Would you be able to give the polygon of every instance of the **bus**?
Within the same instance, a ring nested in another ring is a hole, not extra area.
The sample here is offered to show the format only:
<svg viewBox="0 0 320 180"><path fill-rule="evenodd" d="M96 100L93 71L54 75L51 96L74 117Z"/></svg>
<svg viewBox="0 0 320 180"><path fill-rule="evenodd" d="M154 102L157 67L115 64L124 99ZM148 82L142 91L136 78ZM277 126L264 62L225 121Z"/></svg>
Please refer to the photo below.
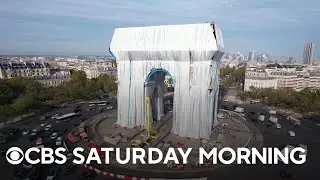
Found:
<svg viewBox="0 0 320 180"><path fill-rule="evenodd" d="M107 104L107 102L105 101L92 101L88 103L90 104L88 105L96 105L103 104Z"/></svg>
<svg viewBox="0 0 320 180"><path fill-rule="evenodd" d="M76 113L72 112L74 113L69 113L62 115L58 115L58 114L53 116L52 119L58 120L62 120L68 118L73 117L77 115L77 113Z"/></svg>

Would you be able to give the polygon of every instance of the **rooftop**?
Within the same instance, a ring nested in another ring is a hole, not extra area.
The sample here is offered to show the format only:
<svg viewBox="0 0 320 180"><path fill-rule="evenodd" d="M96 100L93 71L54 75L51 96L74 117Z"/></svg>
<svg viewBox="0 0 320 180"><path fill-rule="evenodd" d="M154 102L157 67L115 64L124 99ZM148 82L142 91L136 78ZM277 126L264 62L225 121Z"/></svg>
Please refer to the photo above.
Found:
<svg viewBox="0 0 320 180"><path fill-rule="evenodd" d="M29 68L48 68L51 66L47 63L43 62L0 62L0 69L12 69Z"/></svg>
<svg viewBox="0 0 320 180"><path fill-rule="evenodd" d="M273 80L277 78L274 77L268 77L264 76L260 77L254 76L247 76L246 79L257 80Z"/></svg>

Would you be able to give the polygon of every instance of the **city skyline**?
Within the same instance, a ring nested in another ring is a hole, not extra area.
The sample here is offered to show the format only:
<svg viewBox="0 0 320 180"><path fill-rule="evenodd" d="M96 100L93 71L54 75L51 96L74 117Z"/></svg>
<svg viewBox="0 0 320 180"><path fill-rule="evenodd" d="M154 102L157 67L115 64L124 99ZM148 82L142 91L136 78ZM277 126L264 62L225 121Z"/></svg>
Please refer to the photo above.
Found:
<svg viewBox="0 0 320 180"><path fill-rule="evenodd" d="M320 36L316 33L320 26L317 22L320 12L317 8L320 2L313 0L309 0L307 4L295 0L288 2L281 2L270 0L262 2L257 2L250 0L245 0L240 3L234 0L214 2L205 0L201 5L194 1L156 2L146 2L128 1L121 3L98 0L94 1L72 0L47 2L36 0L29 1L9 1L3 2L0 8L0 23L6 25L0 27L1 31L0 54L69 55L81 55L85 54L94 55L107 55L114 28L119 27L140 26L170 24L197 23L214 21L222 28L225 39L225 47L227 52L241 52L246 54L254 49L260 52L265 52L274 56L290 56L302 58L304 43L311 41L317 46L320 42ZM315 47L314 59L318 59L319 53Z"/></svg>

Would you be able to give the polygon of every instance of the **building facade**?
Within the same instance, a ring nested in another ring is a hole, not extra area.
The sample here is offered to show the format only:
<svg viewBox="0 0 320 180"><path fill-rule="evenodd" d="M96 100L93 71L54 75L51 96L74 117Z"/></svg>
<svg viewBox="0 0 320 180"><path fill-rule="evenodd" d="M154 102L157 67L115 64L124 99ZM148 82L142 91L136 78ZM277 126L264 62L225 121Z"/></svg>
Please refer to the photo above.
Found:
<svg viewBox="0 0 320 180"><path fill-rule="evenodd" d="M263 76L259 77L246 77L244 85L244 91L250 91L250 88L253 87L260 89L261 88L270 88L277 89L277 79L273 77L270 77Z"/></svg>
<svg viewBox="0 0 320 180"><path fill-rule="evenodd" d="M55 87L61 84L62 83L69 81L71 79L69 75L51 75L51 76L35 77L34 80L35 80L41 84L46 87Z"/></svg>
<svg viewBox="0 0 320 180"><path fill-rule="evenodd" d="M255 69L255 71L251 68L246 70L245 82L244 89L246 91L250 91L250 87L259 88L271 88L275 89L282 88L290 88L296 91L300 91L306 88L316 89L320 89L320 72L310 72L306 71L302 72L296 71L292 68L274 69L265 69L264 71L260 69Z"/></svg>
<svg viewBox="0 0 320 180"><path fill-rule="evenodd" d="M0 78L3 79L7 79L15 77L31 77L44 76L48 76L50 73L50 66L48 63L40 62L3 62L1 63L0 64Z"/></svg>

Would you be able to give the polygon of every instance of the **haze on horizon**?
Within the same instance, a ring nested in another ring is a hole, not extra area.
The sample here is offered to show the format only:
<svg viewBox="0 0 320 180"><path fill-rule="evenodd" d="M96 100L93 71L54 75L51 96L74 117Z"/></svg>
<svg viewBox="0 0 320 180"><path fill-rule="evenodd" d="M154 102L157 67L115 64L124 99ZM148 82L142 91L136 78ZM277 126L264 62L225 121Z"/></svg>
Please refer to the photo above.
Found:
<svg viewBox="0 0 320 180"><path fill-rule="evenodd" d="M319 26L318 20L320 16L320 0L307 0L303 1L293 0L289 1L269 0L224 0L212 1L208 0L196 1L192 0L158 1L146 0L142 1L134 0L124 0L120 2L108 0L54 0L50 1L30 0L26 1L12 0L2 2L0 8L0 40L0 54L18 54L82 55L99 55L108 54L108 47L113 34L114 28L119 27L194 23L209 22L214 19L223 32L226 51L235 53L239 51L245 55L253 49L257 51L279 56L290 56L301 57L304 44L309 41L314 41L316 50L320 43ZM315 58L319 57L320 51L315 51Z"/></svg>

